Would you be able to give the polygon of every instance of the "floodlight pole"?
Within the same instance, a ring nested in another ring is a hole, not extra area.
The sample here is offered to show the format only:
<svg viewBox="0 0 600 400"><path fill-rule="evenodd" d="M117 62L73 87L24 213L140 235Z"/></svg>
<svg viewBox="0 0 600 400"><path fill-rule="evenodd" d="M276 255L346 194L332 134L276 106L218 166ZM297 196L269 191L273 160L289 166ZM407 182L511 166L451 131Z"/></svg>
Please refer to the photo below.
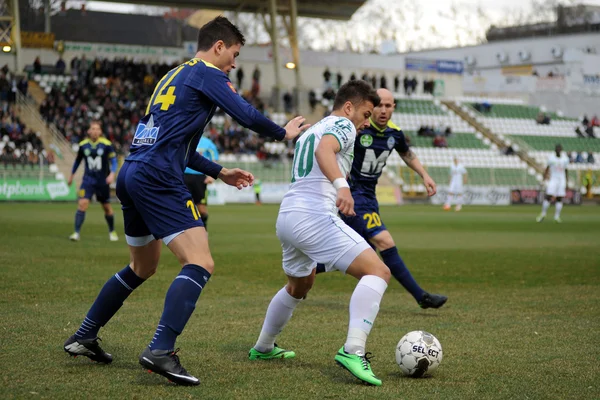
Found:
<svg viewBox="0 0 600 400"><path fill-rule="evenodd" d="M13 20L12 27L12 36L15 54L15 73L17 74L22 72L21 61L21 40L20 21L19 4L19 0L12 0L12 16Z"/></svg>
<svg viewBox="0 0 600 400"><path fill-rule="evenodd" d="M50 0L44 0L44 6L45 26L45 33L51 33L51 11Z"/></svg>
<svg viewBox="0 0 600 400"><path fill-rule="evenodd" d="M294 92L294 97L296 109L300 110L304 104L301 101L302 83L300 67L300 55L298 45L298 36L297 17L298 15L297 0L290 0L290 18L291 26L290 44L292 51L293 60L295 65L295 80L296 86Z"/></svg>
<svg viewBox="0 0 600 400"><path fill-rule="evenodd" d="M275 85L272 94L272 104L276 112L281 111L281 101L280 97L282 85L280 70L279 45L278 43L277 16L277 0L269 0L270 27L269 32L271 38L272 50L273 64L275 76Z"/></svg>

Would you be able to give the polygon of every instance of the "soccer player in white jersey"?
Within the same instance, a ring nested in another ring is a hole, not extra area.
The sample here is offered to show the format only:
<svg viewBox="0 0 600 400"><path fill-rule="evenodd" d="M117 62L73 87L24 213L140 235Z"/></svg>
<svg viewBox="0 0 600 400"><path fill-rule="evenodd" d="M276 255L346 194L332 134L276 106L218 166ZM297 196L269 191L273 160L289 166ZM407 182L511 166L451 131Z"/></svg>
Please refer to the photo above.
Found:
<svg viewBox="0 0 600 400"><path fill-rule="evenodd" d="M260 336L248 355L251 360L295 357L295 352L277 347L274 340L290 319L294 310L311 289L315 278L316 263L323 263L328 271L336 269L346 273L359 280L350 300L349 310L350 318L347 339L335 357L335 361L359 379L369 384L379 386L382 382L372 372L368 356L365 351L366 341L378 313L381 300L390 279L390 271L364 239L339 218L338 210L345 215L355 215L353 199L346 179L352 164L354 144L357 131L367 126L374 107L379 104L379 97L369 84L361 80L354 80L343 85L336 95L332 114L310 128L297 142L292 169L292 183L281 204L276 229L283 249L283 267L288 279L288 284L274 296L268 308Z"/></svg>
<svg viewBox="0 0 600 400"><path fill-rule="evenodd" d="M567 167L570 162L568 157L562 153L562 146L558 143L555 148L555 153L549 157L548 164L544 174L544 181L547 181L546 195L542 205L542 211L536 219L537 222L543 222L551 202L555 203L555 209L554 222L561 223L560 215L563 206L562 199L566 193L568 177Z"/></svg>
<svg viewBox="0 0 600 400"><path fill-rule="evenodd" d="M446 203L444 205L444 210L450 210L455 196L455 211L459 211L462 209L464 186L467 180L467 171L465 167L459 163L458 159L454 157L454 164L450 168L450 184L449 191L447 197Z"/></svg>

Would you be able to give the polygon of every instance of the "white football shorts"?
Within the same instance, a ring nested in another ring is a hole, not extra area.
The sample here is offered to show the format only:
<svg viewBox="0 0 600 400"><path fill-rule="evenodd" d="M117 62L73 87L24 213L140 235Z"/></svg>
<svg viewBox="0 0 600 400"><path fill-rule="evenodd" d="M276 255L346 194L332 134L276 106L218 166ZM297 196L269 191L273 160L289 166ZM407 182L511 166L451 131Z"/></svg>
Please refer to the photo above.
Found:
<svg viewBox="0 0 600 400"><path fill-rule="evenodd" d="M546 190L546 194L553 197L564 197L566 194L566 180L564 179L552 179L548 181L548 182Z"/></svg>
<svg viewBox="0 0 600 400"><path fill-rule="evenodd" d="M357 233L340 219L336 214L315 214L298 211L287 211L279 214L276 225L277 235L282 245L283 259L282 265L286 275L294 277L305 277L311 274L317 263L325 264L326 271L339 270L344 273L357 256L365 250L372 247Z"/></svg>

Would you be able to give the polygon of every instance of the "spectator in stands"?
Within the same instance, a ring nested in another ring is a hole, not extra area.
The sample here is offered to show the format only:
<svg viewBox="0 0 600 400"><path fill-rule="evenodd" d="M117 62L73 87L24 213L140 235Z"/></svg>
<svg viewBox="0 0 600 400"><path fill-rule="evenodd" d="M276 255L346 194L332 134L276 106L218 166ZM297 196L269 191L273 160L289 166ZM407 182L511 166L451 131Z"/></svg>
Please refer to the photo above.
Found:
<svg viewBox="0 0 600 400"><path fill-rule="evenodd" d="M288 91L286 91L283 96L284 110L285 112L289 114L292 113L293 104L292 101L292 96L290 92Z"/></svg>
<svg viewBox="0 0 600 400"><path fill-rule="evenodd" d="M309 105L311 109L311 112L314 112L316 107L317 101L317 99L315 91L311 89L309 92L308 97L309 95Z"/></svg>
<svg viewBox="0 0 600 400"><path fill-rule="evenodd" d="M548 125L550 124L550 118L547 114L543 112L539 112L536 118L536 122L539 124Z"/></svg>
<svg viewBox="0 0 600 400"><path fill-rule="evenodd" d="M587 127L589 123L589 119L588 119L587 115L584 115L583 117L582 124Z"/></svg>
<svg viewBox="0 0 600 400"><path fill-rule="evenodd" d="M25 96L27 96L28 90L28 80L26 76L27 75L22 75L19 80L17 84L17 90Z"/></svg>
<svg viewBox="0 0 600 400"><path fill-rule="evenodd" d="M9 92L11 88L10 84L5 73L1 72L3 73L0 73L0 101L7 101L9 96Z"/></svg>
<svg viewBox="0 0 600 400"><path fill-rule="evenodd" d="M383 74L382 73L380 80L380 88L388 89L387 88L387 79L385 75Z"/></svg>
<svg viewBox="0 0 600 400"><path fill-rule="evenodd" d="M361 76L361 80L368 82L369 82L369 78L367 73L366 72Z"/></svg>
<svg viewBox="0 0 600 400"><path fill-rule="evenodd" d="M254 70L253 73L253 85L255 81L258 85L260 82L261 72L258 65L256 65Z"/></svg>
<svg viewBox="0 0 600 400"><path fill-rule="evenodd" d="M597 115L594 115L591 121L591 125L595 127L600 127L600 120Z"/></svg>
<svg viewBox="0 0 600 400"><path fill-rule="evenodd" d="M39 56L35 58L33 65L33 72L36 74L41 74L42 72L42 65Z"/></svg>
<svg viewBox="0 0 600 400"><path fill-rule="evenodd" d="M242 67L240 66L237 70L236 75L237 81L237 85L239 90L242 90L243 86L244 72Z"/></svg>
<svg viewBox="0 0 600 400"><path fill-rule="evenodd" d="M377 87L377 78L375 74L373 74L370 81L372 87L375 88Z"/></svg>
<svg viewBox="0 0 600 400"><path fill-rule="evenodd" d="M356 76L354 72L352 72L352 75L351 73L350 77L351 82L352 80L356 80Z"/></svg>
<svg viewBox="0 0 600 400"><path fill-rule="evenodd" d="M575 158L575 163L582 163L584 162L584 158L583 157L582 152L578 152Z"/></svg>
<svg viewBox="0 0 600 400"><path fill-rule="evenodd" d="M64 60L60 55L55 65L57 75L63 75L65 71L66 67L66 64Z"/></svg>
<svg viewBox="0 0 600 400"><path fill-rule="evenodd" d="M329 83L331 78L331 72L330 72L328 67L327 66L323 74L324 81L325 83Z"/></svg>
<svg viewBox="0 0 600 400"><path fill-rule="evenodd" d="M583 138L585 137L584 133L582 132L580 127L578 125L575 130L576 133L578 137Z"/></svg>
<svg viewBox="0 0 600 400"><path fill-rule="evenodd" d="M587 163L592 164L596 163L595 162L595 160L592 152L589 152L588 155L587 159Z"/></svg>
<svg viewBox="0 0 600 400"><path fill-rule="evenodd" d="M330 86L328 89L323 92L322 97L327 100L332 101L335 99L335 92Z"/></svg>
<svg viewBox="0 0 600 400"><path fill-rule="evenodd" d="M436 135L434 139L433 140L433 147L443 148L447 148L448 146L446 139L443 135Z"/></svg>
<svg viewBox="0 0 600 400"><path fill-rule="evenodd" d="M586 134L591 138L595 138L594 132L594 128L592 124L589 124L587 128L586 129Z"/></svg>
<svg viewBox="0 0 600 400"><path fill-rule="evenodd" d="M444 132L445 136L448 137L452 135L452 130L450 126L447 126Z"/></svg>
<svg viewBox="0 0 600 400"><path fill-rule="evenodd" d="M513 155L515 154L514 147L513 149L512 145L510 145L503 149L503 154L508 156Z"/></svg>
<svg viewBox="0 0 600 400"><path fill-rule="evenodd" d="M336 76L337 84L337 85L338 90L341 86L343 82L343 77L340 71L338 71Z"/></svg>
<svg viewBox="0 0 600 400"><path fill-rule="evenodd" d="M403 85L405 94L407 95L409 94L410 86L410 81L406 75L403 81Z"/></svg>
<svg viewBox="0 0 600 400"><path fill-rule="evenodd" d="M399 89L400 83L400 77L399 75L395 75L394 80L394 92L397 93Z"/></svg>
<svg viewBox="0 0 600 400"><path fill-rule="evenodd" d="M411 90L411 94L416 92L417 87L418 83L416 77L413 77L411 80L411 85L410 83Z"/></svg>

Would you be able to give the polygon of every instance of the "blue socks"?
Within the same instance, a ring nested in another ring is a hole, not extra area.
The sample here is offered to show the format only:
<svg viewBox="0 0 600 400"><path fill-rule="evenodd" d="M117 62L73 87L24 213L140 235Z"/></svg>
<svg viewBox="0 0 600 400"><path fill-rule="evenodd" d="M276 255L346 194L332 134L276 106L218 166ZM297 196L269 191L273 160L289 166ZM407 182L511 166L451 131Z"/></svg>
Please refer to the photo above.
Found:
<svg viewBox="0 0 600 400"><path fill-rule="evenodd" d="M113 232L114 230L114 215L106 215L105 213L105 219L108 225L109 231L109 232Z"/></svg>
<svg viewBox="0 0 600 400"><path fill-rule="evenodd" d="M163 313L152 341L149 346L150 350L174 351L176 337L181 334L186 324L194 311L196 303L200 295L202 290L210 278L211 274L202 267L194 264L186 264L171 285L166 295Z"/></svg>
<svg viewBox="0 0 600 400"><path fill-rule="evenodd" d="M85 217L86 213L83 211L77 210L75 216L75 232L79 233L85 219Z"/></svg>
<svg viewBox="0 0 600 400"><path fill-rule="evenodd" d="M391 273L394 277L406 290L410 292L417 302L421 301L422 297L425 292L417 283L412 276L410 272L399 255L396 246L379 252L383 260L383 261L390 270Z"/></svg>
<svg viewBox="0 0 600 400"><path fill-rule="evenodd" d="M137 276L133 270L127 265L125 268L117 273L107 281L101 290L79 329L74 335L80 339L92 339L97 337L99 329L107 323L121 307L124 301L131 293L135 289L142 284L145 280Z"/></svg>

